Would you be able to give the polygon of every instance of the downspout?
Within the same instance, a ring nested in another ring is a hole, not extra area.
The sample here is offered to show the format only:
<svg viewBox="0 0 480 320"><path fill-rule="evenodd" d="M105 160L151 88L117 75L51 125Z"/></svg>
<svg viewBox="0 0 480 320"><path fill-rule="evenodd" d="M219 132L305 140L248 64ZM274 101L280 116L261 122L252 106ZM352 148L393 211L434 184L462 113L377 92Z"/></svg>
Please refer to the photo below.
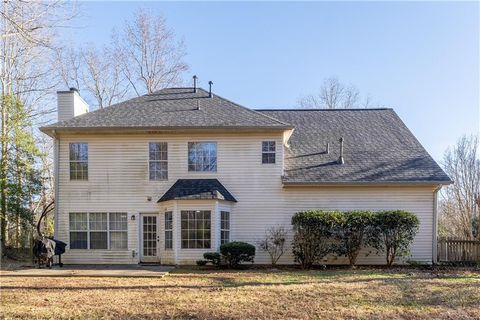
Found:
<svg viewBox="0 0 480 320"><path fill-rule="evenodd" d="M55 200L54 215L54 238L58 240L58 229L59 223L58 225L59 205L59 160L60 156L59 143L59 139L54 130L54 140L55 138L54 147L54 172L55 186L54 196Z"/></svg>
<svg viewBox="0 0 480 320"><path fill-rule="evenodd" d="M432 263L435 264L438 262L438 255L437 251L438 247L438 240L437 236L438 230L438 193L441 189L443 185L438 185L435 189L433 193L434 197L433 198L433 239L432 244L433 242L432 253Z"/></svg>

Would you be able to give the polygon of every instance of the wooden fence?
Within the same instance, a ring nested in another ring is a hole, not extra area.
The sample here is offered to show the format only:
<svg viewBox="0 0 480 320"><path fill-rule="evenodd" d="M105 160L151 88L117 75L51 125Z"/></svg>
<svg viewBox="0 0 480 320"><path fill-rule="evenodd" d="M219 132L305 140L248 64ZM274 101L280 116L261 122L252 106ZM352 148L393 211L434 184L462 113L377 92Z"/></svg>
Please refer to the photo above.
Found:
<svg viewBox="0 0 480 320"><path fill-rule="evenodd" d="M478 240L459 239L445 238L440 238L438 241L438 262L476 262L480 261L480 241Z"/></svg>

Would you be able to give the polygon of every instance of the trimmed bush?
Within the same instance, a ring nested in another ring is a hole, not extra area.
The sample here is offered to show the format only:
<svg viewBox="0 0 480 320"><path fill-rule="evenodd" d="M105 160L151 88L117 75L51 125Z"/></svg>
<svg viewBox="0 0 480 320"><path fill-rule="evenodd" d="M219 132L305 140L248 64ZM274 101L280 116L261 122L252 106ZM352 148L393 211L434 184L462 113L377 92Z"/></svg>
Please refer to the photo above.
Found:
<svg viewBox="0 0 480 320"><path fill-rule="evenodd" d="M253 263L255 254L255 247L252 245L244 242L234 241L230 242L220 245L220 252L225 261L230 268L235 268L239 267L241 263L245 262L249 262Z"/></svg>
<svg viewBox="0 0 480 320"><path fill-rule="evenodd" d="M211 264L216 266L220 266L221 262L221 257L220 253L216 252L207 252L203 254L203 256L207 263L211 263Z"/></svg>
<svg viewBox="0 0 480 320"><path fill-rule="evenodd" d="M208 261L204 260L197 260L196 263L198 266L204 266L206 265Z"/></svg>
<svg viewBox="0 0 480 320"><path fill-rule="evenodd" d="M339 211L330 211L314 210L295 213L292 219L292 223L294 231L293 248L293 252L296 262L300 264L302 268L309 268L320 262L320 260L330 253L334 252L335 246L335 240L333 237L334 230L341 224L343 214Z"/></svg>
<svg viewBox="0 0 480 320"><path fill-rule="evenodd" d="M385 252L387 265L387 266L391 267L396 257L408 255L410 246L414 239L419 227L419 220L417 216L411 212L400 210L395 210L393 211L383 211L375 213L373 220L373 229L369 236L369 244L381 252Z"/></svg>
<svg viewBox="0 0 480 320"><path fill-rule="evenodd" d="M354 267L359 253L369 232L372 231L373 213L369 211L363 211L357 210L355 211L350 211L342 212L341 222L335 229L335 235L338 241L335 251L339 256L346 256L349 260L350 267Z"/></svg>

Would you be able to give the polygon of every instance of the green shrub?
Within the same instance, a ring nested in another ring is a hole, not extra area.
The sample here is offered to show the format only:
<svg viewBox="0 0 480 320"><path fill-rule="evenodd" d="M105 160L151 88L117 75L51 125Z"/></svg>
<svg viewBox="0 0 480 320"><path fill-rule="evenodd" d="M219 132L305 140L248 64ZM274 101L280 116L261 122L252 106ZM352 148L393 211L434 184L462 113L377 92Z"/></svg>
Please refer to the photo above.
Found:
<svg viewBox="0 0 480 320"><path fill-rule="evenodd" d="M237 268L241 263L246 262L252 262L253 264L255 253L255 248L253 245L243 242L233 241L235 242L230 242L220 245L220 251L222 256L229 267L233 268Z"/></svg>
<svg viewBox="0 0 480 320"><path fill-rule="evenodd" d="M211 264L216 266L220 266L221 262L221 257L220 253L216 252L207 252L203 254L203 256L207 263L211 263Z"/></svg>
<svg viewBox="0 0 480 320"><path fill-rule="evenodd" d="M374 214L373 223L373 229L369 236L368 243L379 251L386 253L386 258L387 266L391 267L396 257L408 255L410 246L419 228L419 218L413 213L401 210L395 210L393 211L382 211Z"/></svg>
<svg viewBox="0 0 480 320"><path fill-rule="evenodd" d="M198 266L204 266L206 265L208 261L204 260L197 260L196 263Z"/></svg>
<svg viewBox="0 0 480 320"><path fill-rule="evenodd" d="M336 253L341 256L345 256L349 259L349 263L352 268L355 264L359 253L364 244L364 240L368 234L372 229L373 217L373 213L369 211L363 211L358 210L354 211L350 211L342 212L340 222L335 229L335 235L338 241L335 250Z"/></svg>
<svg viewBox="0 0 480 320"><path fill-rule="evenodd" d="M340 211L328 211L314 210L296 213L292 218L292 223L294 232L293 247L293 252L296 262L300 264L302 268L310 268L315 264L320 262L320 260L330 253L334 252L335 246L335 240L333 236L334 229L341 223L342 215Z"/></svg>

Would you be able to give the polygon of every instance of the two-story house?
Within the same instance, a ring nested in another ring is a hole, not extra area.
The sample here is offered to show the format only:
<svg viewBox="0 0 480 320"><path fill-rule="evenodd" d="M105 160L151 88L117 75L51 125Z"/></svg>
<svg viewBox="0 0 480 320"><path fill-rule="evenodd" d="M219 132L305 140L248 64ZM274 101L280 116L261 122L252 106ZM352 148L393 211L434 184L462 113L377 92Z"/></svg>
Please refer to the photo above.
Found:
<svg viewBox="0 0 480 320"><path fill-rule="evenodd" d="M441 186L452 182L420 144L392 109L316 110L251 110L198 87L165 89L91 112L76 90L58 92L58 122L40 129L55 140L55 167L56 187L55 230L57 238L69 244L63 259L67 263L110 263L127 264L143 262L158 262L164 264L192 264L207 251L216 251L222 243L233 240L244 241L256 245L269 227L282 225L291 230L291 216L296 212L309 209L367 209L371 210L402 209L414 212L420 219L420 228L412 247L410 259L430 263L436 259L437 193ZM371 254L359 256L359 264L384 263L384 258ZM256 263L269 263L267 254L257 248ZM279 262L293 264L293 257L289 249ZM342 259L336 259L331 263L343 263Z"/></svg>

